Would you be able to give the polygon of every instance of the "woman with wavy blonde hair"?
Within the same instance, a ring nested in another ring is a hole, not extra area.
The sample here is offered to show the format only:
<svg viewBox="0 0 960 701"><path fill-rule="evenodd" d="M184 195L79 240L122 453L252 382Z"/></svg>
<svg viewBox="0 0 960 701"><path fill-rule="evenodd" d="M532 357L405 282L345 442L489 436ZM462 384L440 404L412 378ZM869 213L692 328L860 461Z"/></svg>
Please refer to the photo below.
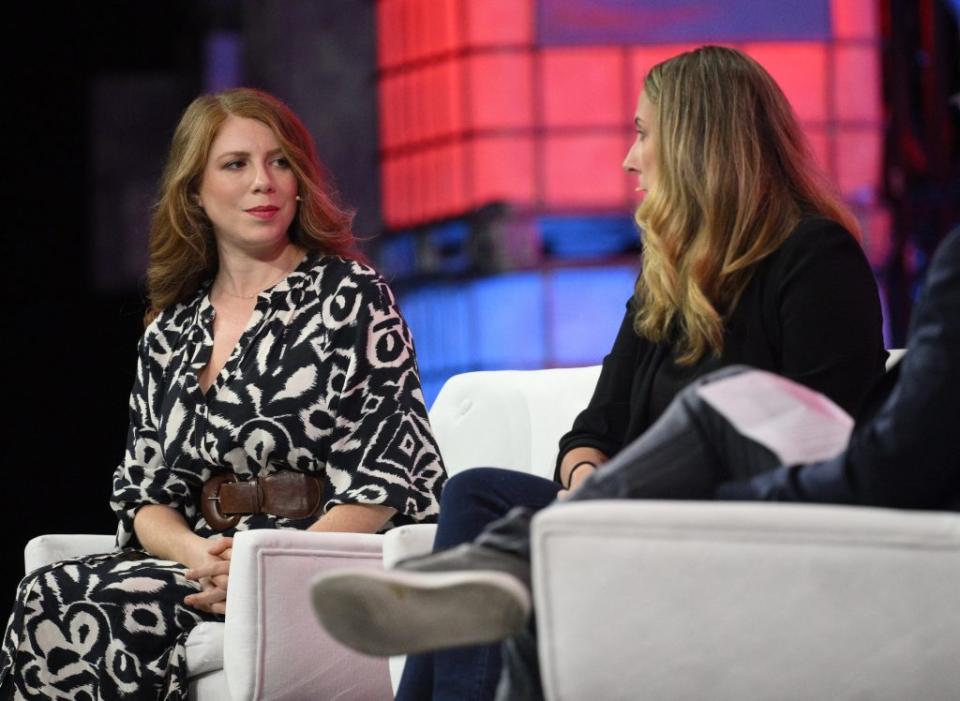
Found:
<svg viewBox="0 0 960 701"><path fill-rule="evenodd" d="M780 374L821 392L852 413L885 364L879 300L875 281L858 242L856 222L817 169L789 103L770 75L756 61L733 49L709 46L674 57L652 68L644 82L634 118L636 138L623 163L646 194L636 213L643 241L642 270L610 353L605 357L593 397L560 442L552 480L518 471L482 468L457 473L444 488L434 556L399 564L396 575L346 577L321 588L317 609L332 631L346 632L341 640L364 650L418 652L430 647L431 635L413 636L407 646L391 642L376 621L359 622L351 614L344 586L391 607L380 621L423 623L419 630L441 631L445 624L428 617L434 583L419 591L415 576L482 565L465 563L458 545L472 541L516 506L537 510L576 488L603 465L641 439L683 389L708 372L731 365L746 365ZM501 657L499 644L429 652L408 657L397 699L490 699L496 689ZM635 490L644 497L712 498L712 476L667 473ZM487 630L496 619L470 621L456 631ZM488 609L476 607L478 620Z"/></svg>
<svg viewBox="0 0 960 701"><path fill-rule="evenodd" d="M655 66L645 78L641 104L656 112L651 127L657 135L657 184L637 210L636 219L643 232L643 269L637 283L638 310L635 322L636 331L653 342L668 339L672 325L677 324L677 361L688 366L707 353L722 355L724 319L735 308L758 263L778 249L802 218L818 215L837 223L859 238L858 224L817 168L786 97L766 71L752 59L736 50L708 46ZM632 168L629 154L624 166Z"/></svg>
<svg viewBox="0 0 960 701"><path fill-rule="evenodd" d="M190 686L184 643L197 622L224 619L234 532L257 528L293 528L320 531L378 532L397 524L434 520L445 475L424 407L410 334L384 279L354 257L350 217L336 205L308 132L293 112L275 97L249 88L198 97L185 111L174 136L151 232L148 283L150 305L131 402L127 449L114 474L111 504L119 520L116 552L72 559L31 572L22 581L0 653L0 696L16 698L185 699Z"/></svg>

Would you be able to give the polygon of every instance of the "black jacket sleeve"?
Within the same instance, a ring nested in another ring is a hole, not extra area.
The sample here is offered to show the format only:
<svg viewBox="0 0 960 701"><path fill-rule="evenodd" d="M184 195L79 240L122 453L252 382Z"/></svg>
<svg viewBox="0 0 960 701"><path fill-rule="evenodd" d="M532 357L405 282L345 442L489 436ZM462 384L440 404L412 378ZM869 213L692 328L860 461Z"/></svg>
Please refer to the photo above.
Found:
<svg viewBox="0 0 960 701"><path fill-rule="evenodd" d="M559 442L559 451L555 468L554 479L559 481L559 469L562 458L570 450L577 447L593 447L611 457L622 449L630 414L631 389L635 375L638 355L641 351L641 344L649 342L639 337L633 329L635 307L632 299L627 303L624 317L610 353L604 358L599 378L588 406L577 416L571 430L562 436Z"/></svg>

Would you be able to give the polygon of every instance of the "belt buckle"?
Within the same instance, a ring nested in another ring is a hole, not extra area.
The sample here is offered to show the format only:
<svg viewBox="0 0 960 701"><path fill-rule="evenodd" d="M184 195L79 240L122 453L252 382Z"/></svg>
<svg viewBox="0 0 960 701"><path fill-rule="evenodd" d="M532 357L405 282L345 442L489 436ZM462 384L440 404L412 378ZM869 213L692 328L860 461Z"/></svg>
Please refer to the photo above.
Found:
<svg viewBox="0 0 960 701"><path fill-rule="evenodd" d="M240 514L226 515L221 511L219 491L223 483L233 483L239 481L233 473L221 473L210 478L203 484L200 502L201 513L206 521L214 530L223 531L236 526L240 520Z"/></svg>

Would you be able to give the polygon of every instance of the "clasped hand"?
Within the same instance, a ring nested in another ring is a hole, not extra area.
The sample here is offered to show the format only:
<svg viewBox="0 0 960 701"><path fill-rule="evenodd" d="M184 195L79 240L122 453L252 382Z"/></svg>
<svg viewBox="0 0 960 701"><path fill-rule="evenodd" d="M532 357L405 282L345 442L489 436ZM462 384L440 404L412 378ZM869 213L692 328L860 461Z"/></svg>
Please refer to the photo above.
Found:
<svg viewBox="0 0 960 701"><path fill-rule="evenodd" d="M205 561L201 564L193 567L185 573L186 578L200 583L202 589L199 593L187 595L184 599L185 604L202 611L217 614L225 614L229 571L232 548L232 537L224 537L213 542L207 550Z"/></svg>

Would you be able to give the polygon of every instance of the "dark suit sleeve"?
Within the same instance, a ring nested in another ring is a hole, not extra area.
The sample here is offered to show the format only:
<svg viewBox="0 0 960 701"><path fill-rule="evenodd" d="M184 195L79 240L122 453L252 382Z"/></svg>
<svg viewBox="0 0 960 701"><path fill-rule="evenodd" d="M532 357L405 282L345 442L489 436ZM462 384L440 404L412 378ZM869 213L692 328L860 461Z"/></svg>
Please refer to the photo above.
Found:
<svg viewBox="0 0 960 701"><path fill-rule="evenodd" d="M625 314L611 351L603 360L600 376L588 406L577 417L571 430L560 438L558 456L555 468L554 479L559 481L559 465L565 453L576 447L593 447L611 457L622 448L630 413L630 400L640 343L647 343L638 337L633 328L634 306L632 299L627 305Z"/></svg>
<svg viewBox="0 0 960 701"><path fill-rule="evenodd" d="M781 360L781 374L826 395L851 414L856 414L866 393L874 381L883 374L886 353L883 346L882 317L877 286L865 256L855 238L836 223L822 219L815 219L803 225L788 238L778 265L772 272L776 278L772 287L778 291L777 319L769 323L778 342Z"/></svg>
<svg viewBox="0 0 960 701"><path fill-rule="evenodd" d="M925 292L914 313L907 352L898 369L899 375L885 396L876 398L877 407L856 426L847 450L834 460L795 467L782 467L745 482L721 485L717 493L718 498L846 503L907 508L955 508L960 500L960 229L947 236L930 266Z"/></svg>

